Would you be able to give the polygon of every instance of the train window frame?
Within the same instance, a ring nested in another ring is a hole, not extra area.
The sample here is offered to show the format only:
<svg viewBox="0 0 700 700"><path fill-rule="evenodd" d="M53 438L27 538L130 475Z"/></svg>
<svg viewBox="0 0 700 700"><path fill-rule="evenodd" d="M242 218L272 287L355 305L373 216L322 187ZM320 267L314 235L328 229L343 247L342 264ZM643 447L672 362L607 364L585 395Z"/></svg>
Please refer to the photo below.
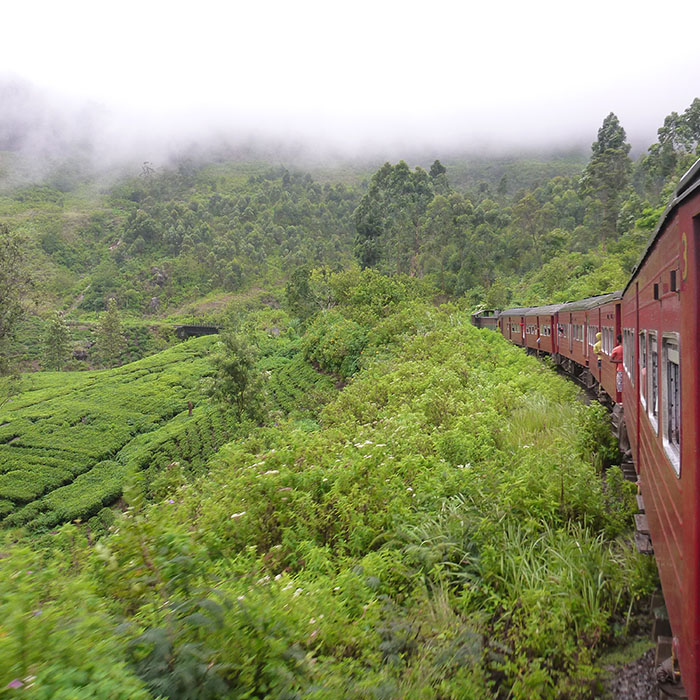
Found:
<svg viewBox="0 0 700 700"><path fill-rule="evenodd" d="M609 326L604 326L602 332L602 349L603 353L609 356L613 348L612 339L613 341L613 328Z"/></svg>
<svg viewBox="0 0 700 700"><path fill-rule="evenodd" d="M648 353L647 357L649 365L647 374L648 378L648 390L647 397L648 401L646 413L650 423L656 435L659 435L658 407L659 401L659 368L658 345L658 336L656 331L648 331ZM656 361L656 366L654 366L654 358Z"/></svg>
<svg viewBox="0 0 700 700"><path fill-rule="evenodd" d="M634 374L633 369L635 365L635 343L634 345L635 335L633 329L629 328L625 328L623 331L623 366L628 378L634 387Z"/></svg>
<svg viewBox="0 0 700 700"><path fill-rule="evenodd" d="M598 326L594 325L588 325L588 346L594 346L596 341L595 337L598 332Z"/></svg>
<svg viewBox="0 0 700 700"><path fill-rule="evenodd" d="M647 344L647 333L645 329L639 332L639 344L640 350L639 354L640 398L640 402L645 412L647 408Z"/></svg>
<svg viewBox="0 0 700 700"><path fill-rule="evenodd" d="M682 389L680 369L680 341L679 334L674 332L664 332L662 336L661 361L662 395L661 418L663 422L662 439L665 452L677 477L680 478L681 468L681 445L682 441L681 428L682 402ZM674 365L675 369L675 381L673 381ZM677 427L674 431L671 422ZM675 384L675 393L671 388ZM675 433L678 439L673 439Z"/></svg>

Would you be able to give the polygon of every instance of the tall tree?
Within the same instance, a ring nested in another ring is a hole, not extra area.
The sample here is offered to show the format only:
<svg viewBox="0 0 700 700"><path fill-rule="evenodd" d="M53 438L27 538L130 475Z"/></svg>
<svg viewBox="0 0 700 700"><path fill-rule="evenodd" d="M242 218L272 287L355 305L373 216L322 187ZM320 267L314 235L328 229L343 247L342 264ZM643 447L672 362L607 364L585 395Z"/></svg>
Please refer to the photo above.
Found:
<svg viewBox="0 0 700 700"><path fill-rule="evenodd" d="M57 312L53 317L47 329L44 339L44 364L48 369L60 370L65 363L69 355L69 347L70 335L69 330L61 313Z"/></svg>
<svg viewBox="0 0 700 700"><path fill-rule="evenodd" d="M354 214L356 229L355 253L363 267L378 267L385 270L403 273L415 272L421 242L420 229L421 218L433 197L433 187L430 177L426 171L418 167L412 172L406 162L402 161L394 166L386 162L372 177L368 191L363 197Z"/></svg>
<svg viewBox="0 0 700 700"><path fill-rule="evenodd" d="M442 195L436 195L427 208L423 226L424 236L423 244L426 253L434 259L439 267L439 278L438 282L441 289L445 292L445 273L446 259L449 253L449 245L456 232L456 217L449 199Z"/></svg>
<svg viewBox="0 0 700 700"><path fill-rule="evenodd" d="M646 186L650 188L653 195L658 195L669 177L678 176L691 165L700 153L700 98L695 98L689 107L680 115L674 111L665 118L663 126L658 129L658 141L650 147L648 155L642 160L640 169L646 179Z"/></svg>
<svg viewBox="0 0 700 700"><path fill-rule="evenodd" d="M255 420L261 420L265 413L265 397L263 381L260 371L256 367L256 354L254 348L248 343L243 335L230 331L222 334L218 353L213 356L212 361L215 370L208 393L222 404L232 406L239 420L245 414Z"/></svg>
<svg viewBox="0 0 700 700"><path fill-rule="evenodd" d="M7 225L0 223L0 376L8 374L11 370L8 352L9 344L15 336L17 326L24 315L29 294L33 287L33 281L28 270L27 251L27 241L20 235L10 231Z"/></svg>
<svg viewBox="0 0 700 700"><path fill-rule="evenodd" d="M631 161L629 157L630 146L626 141L626 133L615 114L611 112L604 120L599 130L597 139L592 145L592 156L581 179L581 194L598 202L602 210L598 234L604 248L606 239L615 235L617 227L617 220L622 194L628 184L631 167Z"/></svg>
<svg viewBox="0 0 700 700"><path fill-rule="evenodd" d="M120 356L125 347L125 339L122 333L120 315L114 298L110 298L107 310L100 319L97 335L97 343L98 357L103 364L111 368L120 364Z"/></svg>
<svg viewBox="0 0 700 700"><path fill-rule="evenodd" d="M286 287L286 300L290 313L297 317L302 321L305 321L316 311L310 284L311 272L309 268L305 266L299 266L291 274Z"/></svg>
<svg viewBox="0 0 700 700"><path fill-rule="evenodd" d="M447 176L447 170L437 158L430 167L429 174L435 193L447 196L451 190Z"/></svg>

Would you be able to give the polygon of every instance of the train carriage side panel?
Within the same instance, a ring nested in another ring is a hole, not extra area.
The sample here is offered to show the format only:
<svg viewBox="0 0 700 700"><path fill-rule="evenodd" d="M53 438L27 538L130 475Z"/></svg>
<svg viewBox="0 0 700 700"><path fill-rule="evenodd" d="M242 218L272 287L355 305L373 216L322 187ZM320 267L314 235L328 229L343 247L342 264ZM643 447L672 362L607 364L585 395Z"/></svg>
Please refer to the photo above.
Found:
<svg viewBox="0 0 700 700"><path fill-rule="evenodd" d="M620 301L615 301L601 306L600 313L600 324L602 336L602 344L601 379L600 383L605 392L618 404L621 400L621 395L617 392L616 365L610 361L610 355L617 342L620 325Z"/></svg>
<svg viewBox="0 0 700 700"><path fill-rule="evenodd" d="M553 341L554 335L552 334L554 327L552 314L542 310L538 310L536 317L536 321L539 333L540 342L539 347L541 351L550 354L554 353Z"/></svg>
<svg viewBox="0 0 700 700"><path fill-rule="evenodd" d="M625 368L626 378L623 391L624 413L628 436L633 459L638 475L640 471L639 434L640 368L641 364L646 362L646 351L642 354L639 340L637 284L634 284L623 298L621 306L621 323L624 331L628 331L627 337L623 337L623 344L632 342L632 349L626 351L627 366ZM646 368L644 372L646 378Z"/></svg>
<svg viewBox="0 0 700 700"><path fill-rule="evenodd" d="M525 308L512 308L501 311L501 318L505 318L506 323L508 324L507 333L504 334L506 338L516 345L523 346L526 338L525 329L525 312L529 309Z"/></svg>
<svg viewBox="0 0 700 700"><path fill-rule="evenodd" d="M571 312L571 324L570 328L571 334L570 341L571 357L580 367L587 367L586 344L585 334L586 318L586 309L577 309Z"/></svg>
<svg viewBox="0 0 700 700"><path fill-rule="evenodd" d="M684 683L690 698L700 699L700 472L700 447L698 443L700 432L700 306L700 172L696 172L696 193L687 198L679 209L679 228L676 239L679 249L679 257L675 283L680 287L680 325L681 433L681 475L683 507L685 518L683 534L686 572L686 602L690 609L686 609L684 638L679 653ZM674 280L669 276L661 281L663 293L666 279L672 287Z"/></svg>
<svg viewBox="0 0 700 700"><path fill-rule="evenodd" d="M601 305L589 310L588 317L588 329L589 337L592 336L593 344L597 343L596 335L600 330L601 326L600 322L601 312ZM593 377L599 384L601 380L602 360L602 353L601 356L601 368L598 367L598 358L591 347L590 354L590 359L589 368Z"/></svg>
<svg viewBox="0 0 700 700"><path fill-rule="evenodd" d="M677 305L677 296L674 292L664 299L659 284L666 271L668 258L678 264L678 247L674 240L677 236L677 221L673 220L657 241L654 250L638 273L635 288L638 284L639 330L644 336L645 349L642 349L642 360L646 365L644 376L645 387L642 393L644 408L639 418L639 432L636 437L639 443L639 465L646 510L659 571L674 634L680 638L684 636L681 629L685 615L683 595L686 585L683 562L685 557L682 531L685 525L682 497L684 474L679 478L664 448L665 434L662 415L665 398L663 375L663 359L665 339L678 335L680 328L678 312L672 314L672 307ZM625 397L632 395L636 388L625 373Z"/></svg>
<svg viewBox="0 0 700 700"><path fill-rule="evenodd" d="M558 348L558 352L561 357L572 359L571 354L571 346L572 342L571 331L571 312L564 308L558 313L558 332L557 336Z"/></svg>
<svg viewBox="0 0 700 700"><path fill-rule="evenodd" d="M533 310L529 310L524 314L525 332L525 346L536 351L539 347L537 340L539 336L539 331L536 314L533 313Z"/></svg>
<svg viewBox="0 0 700 700"><path fill-rule="evenodd" d="M625 291L625 314L622 325L629 332L632 321L630 301L636 296L638 385L634 387L632 373L625 375L625 398L636 390L639 394L638 441L638 467L648 521L685 689L692 700L700 700L700 488L698 470L698 434L700 430L700 373L698 316L700 308L700 166L700 160L682 180L676 192Z"/></svg>

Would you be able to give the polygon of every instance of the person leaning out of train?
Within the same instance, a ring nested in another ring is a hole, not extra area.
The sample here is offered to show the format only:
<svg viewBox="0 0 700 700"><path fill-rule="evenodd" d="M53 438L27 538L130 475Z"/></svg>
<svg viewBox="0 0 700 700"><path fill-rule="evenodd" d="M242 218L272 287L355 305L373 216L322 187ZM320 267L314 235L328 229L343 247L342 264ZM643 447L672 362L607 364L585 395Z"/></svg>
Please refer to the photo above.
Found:
<svg viewBox="0 0 700 700"><path fill-rule="evenodd" d="M622 336L618 334L617 339L617 344L610 353L610 361L616 364L616 387L618 392L622 393L623 383L623 376L622 372L624 353L622 343Z"/></svg>
<svg viewBox="0 0 700 700"><path fill-rule="evenodd" d="M602 343L602 335L599 331L596 335L596 342L593 347L593 351L597 356L597 362L598 370L601 371L601 365Z"/></svg>

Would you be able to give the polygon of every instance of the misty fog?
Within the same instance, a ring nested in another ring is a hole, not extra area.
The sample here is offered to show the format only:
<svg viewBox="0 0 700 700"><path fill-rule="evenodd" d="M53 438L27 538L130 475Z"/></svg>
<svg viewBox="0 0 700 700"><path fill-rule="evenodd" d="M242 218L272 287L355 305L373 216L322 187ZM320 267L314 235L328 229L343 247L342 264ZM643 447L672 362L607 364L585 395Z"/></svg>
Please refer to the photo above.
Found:
<svg viewBox="0 0 700 700"><path fill-rule="evenodd" d="M588 153L603 118L612 110L619 117L635 155L646 151L667 113L684 110L696 95L700 49L693 41L678 41L677 30L665 32L657 9L627 0L612 4L596 0L580 8L546 0L534 6L508 1L492 6L443 0L423 9L390 0L337 5L308 0L297 3L225 4L206 0L184 9L162 1L93 4L83 0L62 3L14 4L3 17L11 28L0 46L0 170L11 159L15 170L40 175L68 158L83 168L105 170L149 161L161 166L173 157L259 159L284 162L374 162L481 154L500 155L538 150ZM700 17L698 4L680 3L674 9L687 27Z"/></svg>

